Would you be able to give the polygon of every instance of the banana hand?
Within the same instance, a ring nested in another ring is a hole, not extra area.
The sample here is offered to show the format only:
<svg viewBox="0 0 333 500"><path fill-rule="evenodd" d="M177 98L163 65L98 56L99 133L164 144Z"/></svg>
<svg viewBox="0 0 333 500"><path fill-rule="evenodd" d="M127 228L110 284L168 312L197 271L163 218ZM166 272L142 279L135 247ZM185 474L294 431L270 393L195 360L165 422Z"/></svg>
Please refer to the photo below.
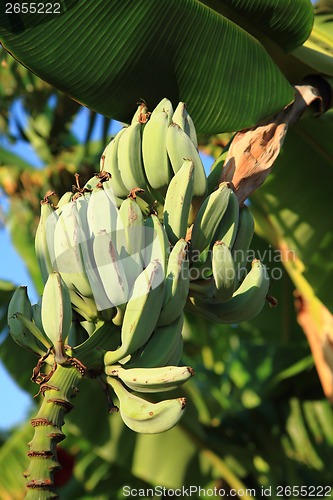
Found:
<svg viewBox="0 0 333 500"><path fill-rule="evenodd" d="M176 425L183 414L186 406L186 399L182 398L165 400L158 403L151 403L127 391L121 382L112 377L107 377L107 381L111 386L119 399L120 411L121 416L125 424L131 429L136 432L150 434L162 433L170 429Z"/></svg>
<svg viewBox="0 0 333 500"><path fill-rule="evenodd" d="M191 378L194 374L193 369L187 366L183 367L173 366L169 366L153 368L124 368L119 365L112 366L107 366L105 370L106 374L110 376L119 378L127 387L134 391L147 393L162 392L172 390L178 387Z"/></svg>

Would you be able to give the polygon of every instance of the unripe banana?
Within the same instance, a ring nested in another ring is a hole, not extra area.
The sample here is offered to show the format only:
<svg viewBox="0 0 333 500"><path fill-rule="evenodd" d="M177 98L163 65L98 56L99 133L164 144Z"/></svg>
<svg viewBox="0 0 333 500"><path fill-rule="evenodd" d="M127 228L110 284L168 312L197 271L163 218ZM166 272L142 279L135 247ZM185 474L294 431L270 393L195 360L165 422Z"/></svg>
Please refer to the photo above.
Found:
<svg viewBox="0 0 333 500"><path fill-rule="evenodd" d="M138 120L127 127L120 137L118 147L118 165L121 175L123 183L128 191L129 192L134 188L140 188L145 189L147 185L147 181L144 169L142 157L142 144L141 139L142 129L142 125Z"/></svg>
<svg viewBox="0 0 333 500"><path fill-rule="evenodd" d="M174 245L180 239L186 237L188 226L188 220L193 196L194 166L193 162L189 160L185 160L179 170L171 180L166 194L164 206L164 226L171 244Z"/></svg>
<svg viewBox="0 0 333 500"><path fill-rule="evenodd" d="M31 308L32 319L35 324L40 331L43 332L43 329L41 317L41 297L40 297L38 302L37 303L32 305Z"/></svg>
<svg viewBox="0 0 333 500"><path fill-rule="evenodd" d="M147 266L138 277L135 282L127 305L125 311L121 331L121 346L115 351L110 351L105 354L105 365L111 365L131 354L144 345L151 335L156 326L163 302L164 294L164 274L162 266L159 261L154 261Z"/></svg>
<svg viewBox="0 0 333 500"><path fill-rule="evenodd" d="M73 201L63 207L60 215L54 229L54 248L56 263L56 269L61 275L68 288L80 294L85 297L92 297L92 290L87 276L85 270L79 243L78 228L75 202Z"/></svg>
<svg viewBox="0 0 333 500"><path fill-rule="evenodd" d="M241 280L246 271L248 256L248 251L253 237L254 231L254 220L250 210L246 205L240 208L238 229L235 241L232 249L233 259L234 259L236 272L239 280Z"/></svg>
<svg viewBox="0 0 333 500"><path fill-rule="evenodd" d="M145 268L151 262L157 259L161 262L163 269L164 273L166 273L166 268L170 250L168 239L164 228L155 214L151 214L145 221L144 226L144 230L145 240L143 256L144 264Z"/></svg>
<svg viewBox="0 0 333 500"><path fill-rule="evenodd" d="M232 256L227 244L221 241L217 241L214 245L212 251L212 261L213 283L212 288L206 293L209 297L220 302L227 302L232 296L238 283L236 277L236 273Z"/></svg>
<svg viewBox="0 0 333 500"><path fill-rule="evenodd" d="M99 301L100 305L100 310L108 309L115 306L119 306L127 302L129 293L129 287L124 265L126 259L121 259L118 253L113 241L106 232L97 235L93 242L93 252L96 269L103 287L105 291L108 301Z"/></svg>
<svg viewBox="0 0 333 500"><path fill-rule="evenodd" d="M170 124L173 116L173 107L171 101L167 98L163 98L155 107L151 114L151 116L155 114L163 111L167 113Z"/></svg>
<svg viewBox="0 0 333 500"><path fill-rule="evenodd" d="M93 324L93 331L88 338L81 343L75 343L72 351L72 355L91 368L94 363L99 371L103 363L104 351L107 350L115 349L119 340L118 329L111 322L106 322L104 323L97 323L97 325Z"/></svg>
<svg viewBox="0 0 333 500"><path fill-rule="evenodd" d="M43 337L43 343L47 349L43 350L43 346L38 343L35 335L31 333L30 329L27 328L20 319L25 318L31 322L32 317L31 304L27 294L27 287L20 286L15 291L9 303L7 317L8 315L8 323L10 334L14 341L19 345L27 349L40 356L44 355L50 345Z"/></svg>
<svg viewBox="0 0 333 500"><path fill-rule="evenodd" d="M73 308L73 310L79 314L83 318L88 321L95 322L98 318L98 312L96 304L94 298L88 297L84 297L74 291L69 289L70 297Z"/></svg>
<svg viewBox="0 0 333 500"><path fill-rule="evenodd" d="M190 138L197 149L198 147L197 135L194 124L192 119L189 114L187 110L186 104L183 102L179 102L177 107L172 117L172 122L179 126Z"/></svg>
<svg viewBox="0 0 333 500"><path fill-rule="evenodd" d="M166 365L173 366L178 366L181 360L181 359L183 352L183 339L182 335L180 335L175 343L174 347L170 356L167 362L166 361Z"/></svg>
<svg viewBox="0 0 333 500"><path fill-rule="evenodd" d="M85 271L91 287L94 296L94 300L99 311L103 311L103 315L108 310L112 317L114 314L113 305L126 302L128 295L128 290L126 276L119 263L115 248L111 241L111 236L114 237L116 231L117 219L117 215L116 210L103 188L90 195L81 196L76 199L75 205L77 211L78 235L79 246ZM90 209L90 214L91 224L88 223L88 213ZM105 216L97 218L96 214L102 214ZM93 214L93 207L97 213ZM89 206L92 201L92 207Z"/></svg>
<svg viewBox="0 0 333 500"><path fill-rule="evenodd" d="M135 200L131 198L127 198L122 204L119 210L117 225L117 250L127 278L129 289L131 289L136 279L142 271L144 266L143 260L144 240L144 221L142 213L138 205Z"/></svg>
<svg viewBox="0 0 333 500"><path fill-rule="evenodd" d="M207 178L207 188L208 194L212 193L214 191L218 188L222 174L223 166L228 153L227 149L226 151L223 151L221 155L216 159L211 167L210 172Z"/></svg>
<svg viewBox="0 0 333 500"><path fill-rule="evenodd" d="M88 180L81 190L81 188L80 187L79 191L84 193L88 191L92 191L95 188L100 184L102 179L107 175L109 176L110 175L105 172L101 172L94 174L94 176ZM78 178L78 173L77 175L77 180Z"/></svg>
<svg viewBox="0 0 333 500"><path fill-rule="evenodd" d="M191 378L194 374L193 369L187 366L177 367L179 366L165 366L153 368L130 368L126 369L119 365L115 365L113 366L108 366L105 371L107 375L118 378L130 389L137 392L150 393L170 391L177 388Z"/></svg>
<svg viewBox="0 0 333 500"><path fill-rule="evenodd" d="M153 111L148 122L145 126L142 138L142 150L143 162L146 176L149 183L153 189L160 189L164 193L173 175L172 169L166 148L166 138L168 127L170 123L170 119L166 111L161 111L159 112Z"/></svg>
<svg viewBox="0 0 333 500"><path fill-rule="evenodd" d="M166 141L167 150L171 163L174 172L177 173L183 165L184 159L188 159L194 162L194 178L193 195L196 197L202 197L206 195L207 189L207 180L204 168L198 152L190 137L177 125L172 122L168 129Z"/></svg>
<svg viewBox="0 0 333 500"><path fill-rule="evenodd" d="M95 238L98 234L107 233L112 240L115 241L117 226L118 210L114 201L113 203L101 184L98 187L94 188L90 197L89 198L89 202L87 208L87 219L89 230L88 236L93 235Z"/></svg>
<svg viewBox="0 0 333 500"><path fill-rule="evenodd" d="M118 159L118 148L120 139L124 132L125 132L126 128L124 128L119 131L106 147L101 157L100 164L100 170L108 172L111 174L111 179L108 181L111 185L115 195L120 198L125 198L129 194L129 190L126 187L122 179L121 173L119 168Z"/></svg>
<svg viewBox="0 0 333 500"><path fill-rule="evenodd" d="M136 432L150 434L161 433L170 429L176 425L183 414L186 404L186 399L182 398L165 400L157 403L151 403L127 391L121 382L112 377L107 377L107 381L111 386L119 399L120 411L121 416L125 424L131 429Z"/></svg>
<svg viewBox="0 0 333 500"><path fill-rule="evenodd" d="M227 209L230 196L232 191L228 183L221 183L218 189L206 197L199 209L193 225L191 237L191 252L202 252L214 244L214 237Z"/></svg>
<svg viewBox="0 0 333 500"><path fill-rule="evenodd" d="M222 219L213 238L213 241L222 241L231 249L233 245L236 238L239 220L239 205L237 197L235 193L231 190L228 202L228 206Z"/></svg>
<svg viewBox="0 0 333 500"><path fill-rule="evenodd" d="M217 301L213 304L208 304L199 298L191 297L187 306L188 310L198 314L214 322L227 323L237 323L249 320L256 316L261 311L264 306L269 287L269 278L265 266L258 260L252 261L252 267L242 283L229 301L223 303Z"/></svg>
<svg viewBox="0 0 333 500"><path fill-rule="evenodd" d="M39 224L38 224L35 236L35 251L41 273L44 283L46 283L49 274L54 271L53 264L50 256L48 244L47 219L50 217L54 217L54 210L47 196L41 201L41 210Z"/></svg>
<svg viewBox="0 0 333 500"><path fill-rule="evenodd" d="M187 299L189 288L189 262L187 254L187 242L183 239L178 241L171 251L166 272L165 289L165 295L163 305L160 316L158 320L158 325L161 326L174 322L183 311Z"/></svg>
<svg viewBox="0 0 333 500"><path fill-rule="evenodd" d="M56 208L59 215L61 211L62 210L60 210L63 206L68 204L72 199L73 197L73 193L72 191L68 191L63 194L59 200Z"/></svg>
<svg viewBox="0 0 333 500"><path fill-rule="evenodd" d="M126 303L128 298L129 290L126 274L116 246L118 215L118 211L114 199L112 202L112 190L108 187L94 190L89 201L87 213L88 224L93 236L92 248L93 258L91 262L95 267L94 272L98 275L95 279L96 286L92 287L99 310L106 310ZM102 285L102 289L97 288L97 282L100 281Z"/></svg>
<svg viewBox="0 0 333 500"><path fill-rule="evenodd" d="M130 360L125 366L140 368L150 368L171 364L169 361L174 354L179 345L179 338L182 342L182 331L184 320L184 313L182 312L175 321L164 326L160 326L156 327L153 333L147 342L137 351L133 355ZM178 364L180 356L177 362L172 364Z"/></svg>
<svg viewBox="0 0 333 500"><path fill-rule="evenodd" d="M55 272L50 274L45 286L42 298L41 313L43 328L46 335L52 344L55 357L55 361L59 364L65 363L68 359L64 354L64 341L69 334L72 320L71 299L67 288L59 273Z"/></svg>

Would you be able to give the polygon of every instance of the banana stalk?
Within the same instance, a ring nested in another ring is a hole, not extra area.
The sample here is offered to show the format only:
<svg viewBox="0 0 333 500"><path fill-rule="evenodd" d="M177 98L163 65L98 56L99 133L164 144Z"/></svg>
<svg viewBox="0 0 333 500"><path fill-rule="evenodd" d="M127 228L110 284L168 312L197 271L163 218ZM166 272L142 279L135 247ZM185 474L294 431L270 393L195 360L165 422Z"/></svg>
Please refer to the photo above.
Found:
<svg viewBox="0 0 333 500"><path fill-rule="evenodd" d="M27 489L26 500L36 500L58 498L54 490L54 472L61 468L57 458L56 445L65 438L62 429L65 414L73 409L72 399L76 394L77 390L76 386L80 381L83 375L82 368L80 371L77 367L67 364L66 366L58 365L50 379L46 382L40 385L40 391L43 395L42 399L42 403L36 416L31 420L31 424L34 429L34 435L29 444L29 449L28 456L30 460L28 468L24 474L28 481L26 485Z"/></svg>

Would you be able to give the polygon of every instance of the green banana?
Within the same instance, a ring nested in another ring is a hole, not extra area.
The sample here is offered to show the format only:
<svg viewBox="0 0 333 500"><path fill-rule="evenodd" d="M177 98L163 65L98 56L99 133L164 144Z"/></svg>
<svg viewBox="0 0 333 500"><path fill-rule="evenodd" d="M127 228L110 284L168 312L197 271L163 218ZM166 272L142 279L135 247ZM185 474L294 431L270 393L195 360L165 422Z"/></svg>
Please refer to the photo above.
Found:
<svg viewBox="0 0 333 500"><path fill-rule="evenodd" d="M240 280L246 272L247 263L248 259L248 251L253 237L254 231L254 220L250 210L246 205L245 205L240 208L239 217L239 222L237 234L232 248L232 252L236 270L237 275L239 280Z"/></svg>
<svg viewBox="0 0 333 500"><path fill-rule="evenodd" d="M207 293L208 297L213 299L219 302L226 302L232 297L237 285L236 273L232 255L227 245L221 241L217 241L214 245L212 251L212 263L213 283L211 288Z"/></svg>
<svg viewBox="0 0 333 500"><path fill-rule="evenodd" d="M117 345L117 341L119 340L118 329L111 322L107 322L103 323L99 323L93 325L94 329L90 336L80 343L76 343L72 350L72 355L91 368L95 364L96 368L99 369L103 363L103 359L105 350L114 349Z"/></svg>
<svg viewBox="0 0 333 500"><path fill-rule="evenodd" d="M228 206L220 223L213 238L213 242L218 241L222 241L231 249L233 245L236 238L239 220L239 205L237 197L235 193L231 190L228 202Z"/></svg>
<svg viewBox="0 0 333 500"><path fill-rule="evenodd" d="M87 276L84 267L82 256L79 245L78 228L76 213L76 203L73 201L63 207L54 230L54 249L56 265L56 269L61 275L68 288L80 294L85 297L92 297L92 290Z"/></svg>
<svg viewBox="0 0 333 500"><path fill-rule="evenodd" d="M114 303L119 304L119 300L126 301L128 294L126 277L117 260L116 250L111 242L111 235L115 236L117 217L116 210L104 190L105 189L99 189L91 194L78 197L75 201L78 230L78 242L82 258L84 269L90 284L94 296L94 300L99 311L109 311L112 317L114 314L113 307ZM96 216L98 213L106 216L98 220ZM91 220L89 225L88 217L88 213ZM96 210L95 215L92 209ZM92 202L92 208L89 206Z"/></svg>
<svg viewBox="0 0 333 500"><path fill-rule="evenodd" d="M163 98L155 107L151 114L151 116L155 114L163 111L167 113L170 124L173 116L173 107L171 101L167 98Z"/></svg>
<svg viewBox="0 0 333 500"><path fill-rule="evenodd" d="M139 368L152 368L160 366L166 366L173 355L179 343L179 339L182 339L182 330L184 322L184 313L182 312L175 321L164 326L157 326L148 341L137 351L133 355L130 360L125 366Z"/></svg>
<svg viewBox="0 0 333 500"><path fill-rule="evenodd" d="M69 334L71 326L72 318L71 299L67 288L59 273L55 272L50 274L44 288L42 299L41 312L42 323L45 334L52 344L55 357L55 361L59 364L65 363L68 360L64 353L64 341Z"/></svg>
<svg viewBox="0 0 333 500"><path fill-rule="evenodd" d="M126 303L129 295L129 286L125 270L123 265L124 261L120 257L112 240L106 232L97 235L93 242L93 252L96 268L101 282L109 301L106 303L100 300L99 302L101 311L110 307L119 306ZM96 291L95 294L96 299Z"/></svg>
<svg viewBox="0 0 333 500"><path fill-rule="evenodd" d="M35 251L41 273L44 283L46 283L49 274L54 271L49 251L48 243L47 220L50 217L54 217L54 210L47 196L41 201L41 210L39 224L38 224L35 236Z"/></svg>
<svg viewBox="0 0 333 500"><path fill-rule="evenodd" d="M87 219L89 231L89 236L92 235L96 238L99 234L106 233L114 242L116 237L118 210L116 204L110 200L110 196L108 196L105 189L102 186L94 188L89 198L89 202L87 206Z"/></svg>
<svg viewBox="0 0 333 500"><path fill-rule="evenodd" d="M162 265L158 260L150 263L147 267L138 277L135 282L128 301L123 318L121 333L121 345L117 350L107 352L105 356L105 365L111 365L131 354L144 345L151 335L156 325L162 307L164 295L164 275Z"/></svg>
<svg viewBox="0 0 333 500"><path fill-rule="evenodd" d="M124 368L119 365L114 365L112 366L107 366L105 370L106 374L119 379L130 389L137 392L150 393L159 392L163 392L175 389L191 378L194 374L193 369L187 366L177 367L179 366L165 366L153 368Z"/></svg>
<svg viewBox="0 0 333 500"><path fill-rule="evenodd" d="M149 120L145 126L142 137L142 150L143 162L146 176L149 183L153 189L160 189L164 193L173 175L172 169L166 148L166 139L167 131L171 121L171 118L165 110L159 111L155 109L152 113Z"/></svg>
<svg viewBox="0 0 333 500"><path fill-rule="evenodd" d="M144 266L146 268L148 264L156 259L160 260L163 267L164 273L166 273L166 268L170 250L168 239L164 228L155 214L150 214L146 219L144 223L144 230L145 240L143 256Z"/></svg>
<svg viewBox="0 0 333 500"><path fill-rule="evenodd" d="M177 173L183 165L184 159L188 159L194 162L194 176L193 195L196 197L202 197L206 195L207 189L207 180L204 168L197 149L188 135L175 123L171 123L168 128L166 139L166 144L167 150L171 163L174 172Z"/></svg>
<svg viewBox="0 0 333 500"><path fill-rule="evenodd" d="M187 241L180 239L173 248L170 254L167 267L165 285L165 295L162 309L157 324L161 326L174 322L183 310L187 299L189 288L189 281L190 277L189 272L189 262L187 254Z"/></svg>
<svg viewBox="0 0 333 500"><path fill-rule="evenodd" d="M127 391L121 382L112 377L107 377L107 382L111 385L119 400L120 410L120 414L125 424L131 429L136 432L150 434L161 433L170 429L176 425L183 414L186 406L186 398L181 398L165 400L157 403L151 403Z"/></svg>
<svg viewBox="0 0 333 500"><path fill-rule="evenodd" d="M264 306L269 287L269 278L265 266L258 260L253 260L251 269L240 286L234 293L231 299L225 303L217 302L208 304L197 297L190 297L187 307L189 311L200 315L214 322L227 323L237 323L249 320L256 316L261 311Z"/></svg>
<svg viewBox="0 0 333 500"><path fill-rule="evenodd" d="M23 286L19 286L15 291L9 303L7 316L8 318L8 323L10 334L14 341L19 345L27 349L40 356L44 355L47 349L50 345L44 337L42 345L38 343L36 337L24 324L21 320L23 318L32 323L32 315L31 304L27 294L27 287ZM43 345L47 348L43 350Z"/></svg>
<svg viewBox="0 0 333 500"><path fill-rule="evenodd" d="M59 200L56 208L58 213L60 213L62 207L70 202L73 198L73 193L72 191L68 191L63 194Z"/></svg>
<svg viewBox="0 0 333 500"><path fill-rule="evenodd" d="M118 145L118 167L120 171L123 182L128 192L135 188L140 188L145 189L148 184L144 169L142 158L142 143L141 139L142 131L142 123L136 121L127 127L120 137Z"/></svg>
<svg viewBox="0 0 333 500"><path fill-rule="evenodd" d="M224 150L221 154L214 162L211 167L209 175L207 177L207 188L208 194L212 193L214 191L218 188L222 174L223 168L224 163L227 156L228 152L227 150Z"/></svg>
<svg viewBox="0 0 333 500"><path fill-rule="evenodd" d="M180 238L185 238L188 228L188 221L193 195L194 171L194 166L193 162L189 160L185 160L179 170L171 180L166 194L164 206L164 226L170 242L173 246Z"/></svg>
<svg viewBox="0 0 333 500"><path fill-rule="evenodd" d="M166 361L166 365L173 366L178 366L181 360L181 359L183 352L183 343L184 343L182 335L179 335L177 341L175 344L171 354L167 362Z"/></svg>
<svg viewBox="0 0 333 500"><path fill-rule="evenodd" d="M177 108L176 108L172 117L172 122L179 126L185 133L189 136L196 148L198 148L198 144L196 130L192 119L189 114L187 110L186 104L183 102L179 102Z"/></svg>
<svg viewBox="0 0 333 500"><path fill-rule="evenodd" d="M41 298L39 298L39 301L35 304L32 305L31 308L32 319L35 324L42 333L43 331L43 329L41 317Z"/></svg>
<svg viewBox="0 0 333 500"><path fill-rule="evenodd" d="M142 213L138 205L135 200L131 198L127 198L122 204L119 210L117 225L117 249L119 256L127 277L129 289L131 289L136 279L142 271L144 266L143 261L144 239L144 221Z"/></svg>
<svg viewBox="0 0 333 500"><path fill-rule="evenodd" d="M96 303L93 297L85 297L74 291L69 289L70 298L74 311L78 313L83 318L88 321L92 321L93 322L97 320L98 316L98 312Z"/></svg>
<svg viewBox="0 0 333 500"><path fill-rule="evenodd" d="M100 170L108 172L111 174L111 179L108 181L112 187L115 195L120 198L125 198L129 194L129 190L126 187L122 179L121 173L119 169L118 158L118 149L119 143L121 136L125 133L126 128L122 128L115 136L105 148L101 157L100 164Z"/></svg>
<svg viewBox="0 0 333 500"><path fill-rule="evenodd" d="M77 187L78 192L83 193L90 191L91 191L98 186L105 175L105 172L98 172L100 173L95 173L86 183L82 188ZM78 179L78 174L76 174L77 178ZM78 180L77 181L78 184Z"/></svg>
<svg viewBox="0 0 333 500"><path fill-rule="evenodd" d="M214 237L227 209L230 196L232 191L228 183L225 182L220 184L218 189L206 197L199 209L192 228L191 241L191 252L192 256L196 253L200 253L208 249L214 244Z"/></svg>

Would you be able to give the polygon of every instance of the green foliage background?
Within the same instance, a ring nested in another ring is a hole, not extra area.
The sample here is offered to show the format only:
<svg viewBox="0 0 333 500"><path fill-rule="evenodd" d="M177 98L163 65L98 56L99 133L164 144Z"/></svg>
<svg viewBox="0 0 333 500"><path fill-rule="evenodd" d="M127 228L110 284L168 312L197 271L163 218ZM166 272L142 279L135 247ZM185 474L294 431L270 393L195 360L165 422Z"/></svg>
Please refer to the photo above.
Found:
<svg viewBox="0 0 333 500"><path fill-rule="evenodd" d="M330 218L330 198L333 175L333 113L329 111L322 116L305 118L289 130L283 149L269 178L250 200L256 219L256 235L252 247L262 256L281 248L281 242L296 253L300 267L292 269L277 259L273 265L283 278L272 282L271 292L278 301L278 307L273 309L266 305L263 312L253 320L236 326L218 325L187 315L183 361L194 368L196 376L181 389L189 402L185 416L176 428L164 434L153 436L137 435L123 426L118 415L108 415L103 395L91 381L85 381L66 424L63 448L75 458L75 466L69 482L58 491L62 499L93 499L123 498L122 487L145 488L159 485L171 488L192 485L238 489L255 488L259 499L261 487L284 485L333 485L330 466L333 454L333 415L330 403L325 399L306 338L297 321L293 293L296 287L318 306L318 301L332 311L333 247L333 228ZM109 139L110 118L127 120L139 97L145 97L151 107L165 95L174 100L186 100L198 129L201 149L216 158L230 138L229 132L251 125L292 101L294 83L299 83L306 74L323 73L329 78L333 76L333 5L329 0L318 3L312 35L304 46L312 27L312 6L305 0L206 1L158 2L154 18L149 7L153 2L136 2L139 6L129 17L128 2L123 2L115 26L120 29L123 22L129 28L108 42L112 57L107 66L102 56L92 67L92 59L105 38L112 14L102 16L99 33L92 36L93 4L87 0L81 9L76 2L58 19L35 23L31 15L23 18L25 30L12 31L2 13L0 17L0 40L19 60L49 83L44 82L1 49L0 132L14 143L22 140L32 145L44 166L39 170L4 148L0 148L0 187L10 204L6 220L13 243L24 261L37 289L41 293L42 285L34 253L34 236L39 214L39 201L50 187L60 196L72 186L74 172L79 172L83 182L97 170L101 151ZM25 481L21 475L27 465L26 446L33 429L26 423L4 435L0 455L0 498L13 500L23 498ZM33 395L37 390L29 379L36 359L15 344L7 334L0 348L1 360L18 384ZM72 123L81 106L55 87L66 92L92 108L85 140L80 143L73 133ZM160 35L161 44L171 41L183 50L177 57L164 51L165 78L161 78L157 47L150 51L159 30L168 20L167 27ZM16 137L12 137L8 126L13 102L19 97L29 118ZM0 281L0 330L6 330L6 311L13 289L12 283ZM84 34L69 30L68 40L51 36L69 22L86 23ZM126 52L121 72L119 66L121 40L131 44L138 33L136 44L145 56L144 63L135 50ZM94 142L91 137L97 111L105 112L101 137ZM191 33L198 37L198 25L202 30L201 44L193 54ZM218 30L222 30L223 58L216 60L221 47L213 42ZM185 27L174 23L183 16L189 21ZM85 57L84 71L78 72L73 63L81 64ZM207 66L213 62L214 70L207 81ZM206 51L211 51L211 61L205 60ZM104 1L94 3L97 12ZM240 62L237 68L231 65L234 59ZM272 268L272 262L266 256L266 264ZM131 88L124 87L124 82L131 82ZM90 39L91 51L85 49ZM65 61L61 51L68 51Z"/></svg>

